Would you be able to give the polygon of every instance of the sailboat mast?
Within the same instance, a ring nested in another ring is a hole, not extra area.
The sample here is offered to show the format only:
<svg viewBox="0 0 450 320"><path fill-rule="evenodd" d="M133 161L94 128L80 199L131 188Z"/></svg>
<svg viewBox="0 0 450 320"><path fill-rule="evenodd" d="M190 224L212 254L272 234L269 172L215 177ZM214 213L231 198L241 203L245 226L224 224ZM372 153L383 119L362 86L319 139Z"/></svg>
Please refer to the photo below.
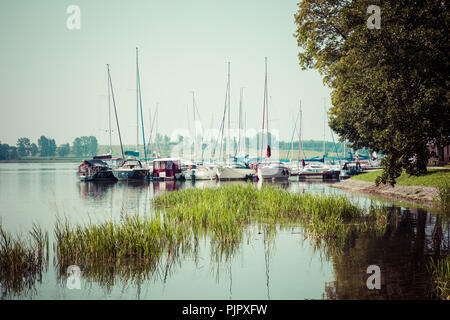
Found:
<svg viewBox="0 0 450 320"><path fill-rule="evenodd" d="M112 140L111 123L111 97L110 92L109 75L108 78L108 101L109 119L109 136L110 148L110 152L109 152L112 156Z"/></svg>
<svg viewBox="0 0 450 320"><path fill-rule="evenodd" d="M325 143L326 127L326 108L325 97L324 100L324 119L323 136L323 155L325 158Z"/></svg>
<svg viewBox="0 0 450 320"><path fill-rule="evenodd" d="M244 136L243 135L244 141L243 140L244 144L244 149L243 147L244 157L247 153L246 148L247 148L246 131L246 112L244 112L244 122L243 126Z"/></svg>
<svg viewBox="0 0 450 320"><path fill-rule="evenodd" d="M142 132L143 142L144 154L144 158L147 163L147 152L145 142L144 122L143 119L142 100L141 86L140 83L140 76L138 64L138 48L136 48L136 52L137 72L138 88L138 92L140 111L141 120Z"/></svg>
<svg viewBox="0 0 450 320"><path fill-rule="evenodd" d="M107 64L108 75L110 87L111 89L111 93L113 104L114 107L116 120L118 133L120 142L121 150L122 154L122 158L125 158L124 155L123 147L121 137L119 125L118 119L117 112L114 95L113 89L111 76L110 75L109 64Z"/></svg>
<svg viewBox="0 0 450 320"><path fill-rule="evenodd" d="M263 148L264 140L264 133L265 115L266 107L267 87L267 57L265 57L265 74L264 91L263 110L262 129L261 136L260 155L260 161L262 161L263 157L263 152L264 146Z"/></svg>
<svg viewBox="0 0 450 320"><path fill-rule="evenodd" d="M227 94L228 100L228 123L227 142L227 157L226 161L228 162L229 161L229 157L231 145L230 134L231 127L230 108L230 62L228 62L228 96Z"/></svg>
<svg viewBox="0 0 450 320"><path fill-rule="evenodd" d="M299 119L299 130L298 139L299 137L298 144L298 172L300 172L299 167L300 169L300 160L301 142L301 128L302 122L301 124L302 118L301 120L302 116L301 99L300 102Z"/></svg>
<svg viewBox="0 0 450 320"><path fill-rule="evenodd" d="M136 144L136 151L138 151L139 145L139 92L138 85L139 87L138 70L138 49L136 46L136 116L137 114L136 123L136 139L137 137Z"/></svg>
<svg viewBox="0 0 450 320"><path fill-rule="evenodd" d="M242 120L243 115L242 113L243 99L243 95L244 87L241 87L240 90L240 95L239 114L239 127L238 146L238 153L242 153L242 146L241 133L243 118Z"/></svg>
<svg viewBox="0 0 450 320"><path fill-rule="evenodd" d="M192 95L192 100L193 106L192 111L193 109L194 131L194 162L197 158L197 137L196 116L195 99L195 92L193 91L191 91Z"/></svg>

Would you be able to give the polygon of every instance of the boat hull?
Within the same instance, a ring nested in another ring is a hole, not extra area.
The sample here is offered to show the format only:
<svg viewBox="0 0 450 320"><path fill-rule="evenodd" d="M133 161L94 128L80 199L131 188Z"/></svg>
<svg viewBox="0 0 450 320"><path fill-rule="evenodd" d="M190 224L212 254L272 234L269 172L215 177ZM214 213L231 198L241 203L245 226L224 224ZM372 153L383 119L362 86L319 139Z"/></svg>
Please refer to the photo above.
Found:
<svg viewBox="0 0 450 320"><path fill-rule="evenodd" d="M112 170L101 170L103 171L99 171L92 175L84 174L78 174L79 180L82 181L115 181L117 180L113 174Z"/></svg>
<svg viewBox="0 0 450 320"><path fill-rule="evenodd" d="M256 171L252 169L247 168L243 168L221 167L217 167L216 172L217 175L220 180L241 180L251 178L255 175Z"/></svg>
<svg viewBox="0 0 450 320"><path fill-rule="evenodd" d="M149 177L149 169L116 169L118 170L113 170L113 174L116 179L120 181L127 180L147 180Z"/></svg>
<svg viewBox="0 0 450 320"><path fill-rule="evenodd" d="M288 179L290 175L289 169L288 168L278 167L273 167L269 166L267 167L262 167L258 168L258 178L267 179L274 179L279 180Z"/></svg>

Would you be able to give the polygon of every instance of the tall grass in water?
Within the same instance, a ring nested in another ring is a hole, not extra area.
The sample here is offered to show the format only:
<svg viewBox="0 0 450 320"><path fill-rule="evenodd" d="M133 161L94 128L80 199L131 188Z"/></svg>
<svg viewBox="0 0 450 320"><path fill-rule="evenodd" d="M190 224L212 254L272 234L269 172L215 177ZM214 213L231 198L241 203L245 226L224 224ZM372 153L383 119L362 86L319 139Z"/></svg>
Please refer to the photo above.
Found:
<svg viewBox="0 0 450 320"><path fill-rule="evenodd" d="M112 270L127 272L125 266L133 263L139 269L141 264L146 266L145 272L166 274L178 257L195 251L200 239L211 239L211 256L213 260L229 259L239 248L249 225L253 223L265 233L265 241L273 240L277 225L301 225L310 237L336 243L355 232L377 232L385 228L388 220L386 210L381 207L374 207L369 210L359 207L343 196L326 195L294 194L277 187L265 186L260 190L249 184L207 189L190 189L162 194L153 199L155 211L152 218L125 215L121 222L109 221L97 224L73 225L67 220L58 219L55 226L55 252L62 276L68 265L76 264L84 269L83 274L99 275L100 266L106 266ZM106 285L114 280L110 277L105 279Z"/></svg>
<svg viewBox="0 0 450 320"><path fill-rule="evenodd" d="M446 257L430 261L429 268L434 284L434 287L437 295L440 299L445 300L450 300L450 257L446 255Z"/></svg>
<svg viewBox="0 0 450 320"><path fill-rule="evenodd" d="M182 225L172 223L166 219L162 219L158 214L151 219L145 219L135 215L126 215L120 224L113 221L108 221L98 224L72 225L67 221L57 220L54 231L56 244L56 254L59 264L63 266L71 264L82 265L96 263L116 263L125 262L130 259L147 263L158 260L165 249L169 250L172 248L176 251L185 249L190 240L190 236Z"/></svg>
<svg viewBox="0 0 450 320"><path fill-rule="evenodd" d="M385 207L373 207L368 210L354 204L345 196L327 195L297 194L272 186L264 186L259 190L248 184L226 186L219 189L191 189L162 194L153 199L153 204L165 216L178 223L191 225L194 233L203 228L207 229L212 239L222 243L240 242L242 238L243 227L252 222L263 224L271 224L300 223L311 236L325 238L336 238L347 234L353 231L368 232L383 229L386 225L388 213Z"/></svg>
<svg viewBox="0 0 450 320"><path fill-rule="evenodd" d="M450 214L450 179L443 179L439 185L438 188L438 194L440 206L443 208L444 212L448 215Z"/></svg>
<svg viewBox="0 0 450 320"><path fill-rule="evenodd" d="M43 231L40 226L34 225L28 235L28 238L18 235L15 237L3 229L2 225L0 225L0 282L2 285L2 298L12 292L17 294L26 289L32 289L36 280L41 280L42 274L48 266L49 242L48 233Z"/></svg>

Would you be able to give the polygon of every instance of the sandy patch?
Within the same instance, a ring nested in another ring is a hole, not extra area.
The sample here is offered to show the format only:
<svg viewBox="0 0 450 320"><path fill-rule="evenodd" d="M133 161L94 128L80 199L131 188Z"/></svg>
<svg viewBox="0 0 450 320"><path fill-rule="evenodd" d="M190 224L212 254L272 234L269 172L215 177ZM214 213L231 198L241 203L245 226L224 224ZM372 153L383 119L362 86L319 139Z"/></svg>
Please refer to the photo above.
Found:
<svg viewBox="0 0 450 320"><path fill-rule="evenodd" d="M348 179L332 185L332 187L358 192L362 192L378 196L394 199L404 199L422 203L430 205L435 203L438 198L438 193L437 189L433 187L413 186L405 186L397 185L393 186L380 184L378 187L374 183L353 179Z"/></svg>

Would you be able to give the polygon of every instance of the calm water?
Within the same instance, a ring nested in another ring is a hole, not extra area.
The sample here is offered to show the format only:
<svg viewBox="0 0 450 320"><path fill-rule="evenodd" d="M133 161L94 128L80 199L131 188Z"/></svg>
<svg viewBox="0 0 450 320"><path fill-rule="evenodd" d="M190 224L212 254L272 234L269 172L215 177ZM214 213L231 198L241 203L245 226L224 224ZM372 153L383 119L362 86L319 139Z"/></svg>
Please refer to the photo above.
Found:
<svg viewBox="0 0 450 320"><path fill-rule="evenodd" d="M305 238L298 226L278 227L274 242L266 243L263 236L255 226L250 226L242 244L229 254L219 251L207 238L202 241L196 251L189 252L175 261L167 260L156 266L123 266L120 270L108 267L94 270L82 270L80 291L67 289L65 273L54 266L51 247L49 267L42 277L18 289L9 290L1 284L2 298L25 299L321 299L432 299L429 276L426 268L427 258L432 255L449 254L449 224L439 220L435 214L423 209L393 207L402 214L397 224L381 236L372 238L353 237L341 251L326 247L317 248L310 240ZM57 216L66 217L72 222L96 222L111 219L119 220L124 213L137 213L143 216L152 215L151 200L154 195L179 189L212 187L217 186L217 182L103 183L91 183L79 182L76 175L77 164L71 163L52 164L0 164L0 219L4 228L13 233L26 233L35 222L49 231L51 244L53 227ZM322 183L286 182L278 185L294 192L335 193L345 194L364 205L370 205L374 200L364 196L347 193ZM382 289L373 291L366 289L367 267L373 264L380 266Z"/></svg>

